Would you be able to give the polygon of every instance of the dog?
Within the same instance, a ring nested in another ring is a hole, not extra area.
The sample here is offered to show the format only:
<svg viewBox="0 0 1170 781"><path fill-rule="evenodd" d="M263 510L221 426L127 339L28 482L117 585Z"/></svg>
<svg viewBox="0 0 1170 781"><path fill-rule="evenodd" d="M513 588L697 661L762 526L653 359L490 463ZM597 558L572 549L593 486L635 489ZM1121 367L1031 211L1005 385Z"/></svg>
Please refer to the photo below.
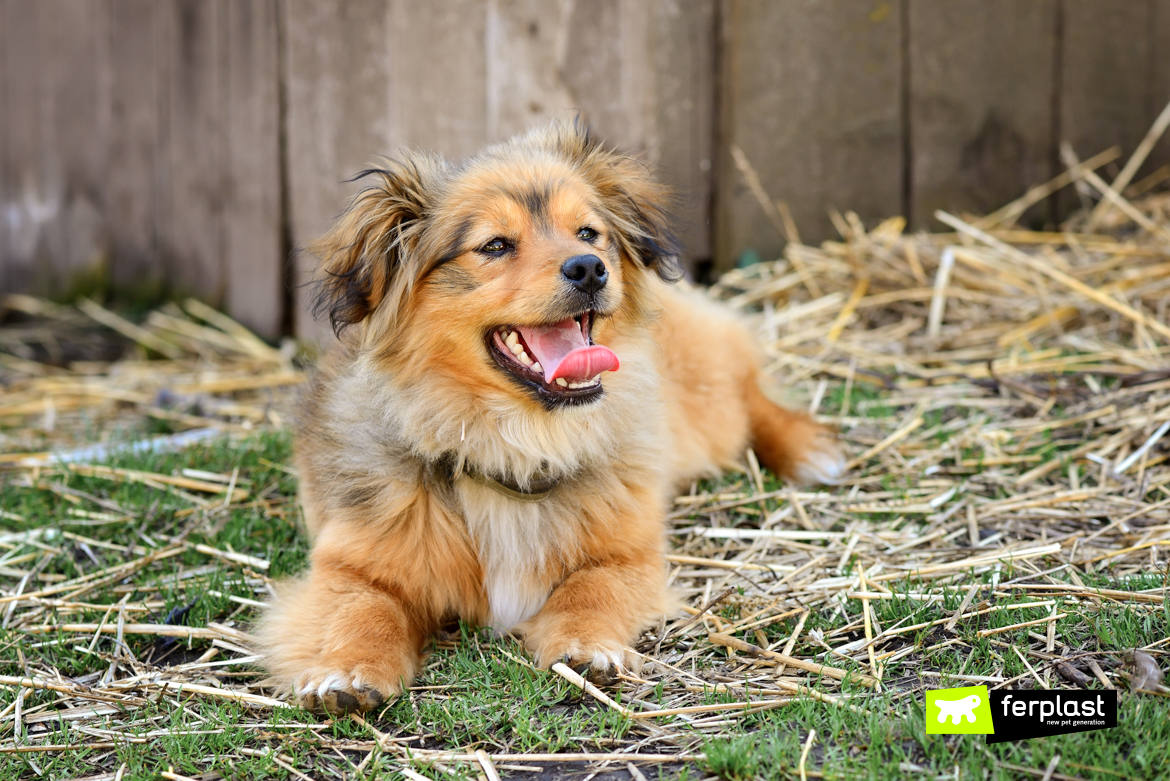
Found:
<svg viewBox="0 0 1170 781"><path fill-rule="evenodd" d="M667 214L670 195L643 164L606 146L578 123L535 128L455 165L429 154L410 153L358 176L372 180L312 250L321 259L317 306L341 337L308 382L296 425L295 456L305 523L313 542L308 573L281 586L257 630L271 677L306 708L338 714L375 708L411 683L432 633L453 617L517 635L543 669L561 660L600 675L640 668L631 645L672 607L666 579L666 511L676 486L735 467L750 445L766 467L792 481L830 484L842 475L846 464L832 431L805 415L776 406L764 393L753 339L735 315L700 295L668 284L681 276Z"/></svg>

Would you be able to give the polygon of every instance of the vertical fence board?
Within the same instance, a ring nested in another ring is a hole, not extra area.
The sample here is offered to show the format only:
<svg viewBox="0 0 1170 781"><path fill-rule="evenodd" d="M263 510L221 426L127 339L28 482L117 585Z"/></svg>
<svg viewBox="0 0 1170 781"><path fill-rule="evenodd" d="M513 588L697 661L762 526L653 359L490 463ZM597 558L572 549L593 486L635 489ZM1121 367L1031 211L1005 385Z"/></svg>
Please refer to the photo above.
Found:
<svg viewBox="0 0 1170 781"><path fill-rule="evenodd" d="M491 140L500 140L540 122L552 120L569 121L580 106L567 80L565 59L569 45L568 34L572 6L535 0L492 0L487 3L485 26L486 119L485 136ZM508 46L493 45L499 40L508 40Z"/></svg>
<svg viewBox="0 0 1170 781"><path fill-rule="evenodd" d="M234 0L227 5L226 37L227 92L224 130L226 134L226 164L223 218L226 271L226 309L230 315L262 335L271 338L278 337L283 318L284 282L281 243L281 180L279 152L279 74L276 0Z"/></svg>
<svg viewBox="0 0 1170 781"><path fill-rule="evenodd" d="M11 0L0 0L0 127L5 129L4 134L0 135L0 291L16 291L13 267L10 257L12 252L12 240L8 216L13 206L10 199L11 187L11 166L8 152L9 120L8 59L9 50L8 39L11 27L8 9Z"/></svg>
<svg viewBox="0 0 1170 781"><path fill-rule="evenodd" d="M7 177L4 221L8 229L5 253L11 290L40 291L47 287L46 273L36 274L36 258L43 250L41 239L41 218L51 207L45 191L40 131L44 100L39 58L39 5L9 0L6 4L6 26L0 33L5 36L8 115L3 135Z"/></svg>
<svg viewBox="0 0 1170 781"><path fill-rule="evenodd" d="M387 155L402 147L432 150L450 158L459 158L477 151L486 141L487 104L485 48L489 43L486 39L487 4L481 0L448 0L442 3L416 3L409 0L394 0L391 4L390 25L382 48L388 55L389 82L381 90L389 89L389 144L373 151ZM503 49L513 45L509 38L501 36L490 41L491 46Z"/></svg>
<svg viewBox="0 0 1170 781"><path fill-rule="evenodd" d="M357 185L343 185L342 180L363 168L376 154L390 151L388 124L390 94L387 52L387 2L383 0L289 0L285 17L287 23L286 46L288 181L291 202L289 215L295 244L300 247L320 235L336 216L346 194L354 191ZM297 252L294 323L298 336L318 340L328 335L328 326L316 323L309 312L311 292L306 286L315 268L315 260L304 252Z"/></svg>
<svg viewBox="0 0 1170 781"><path fill-rule="evenodd" d="M716 249L716 262L722 269L734 264L742 251L751 248L767 261L778 256L784 241L754 197L726 150L734 143L742 149L771 197L788 203L804 242L816 242L833 235L828 209L851 209L868 219L899 211L902 170L900 103L899 7L889 2L846 0L828 4L807 0L776 3L765 0L730 0L726 6L723 47L723 119Z"/></svg>
<svg viewBox="0 0 1170 781"><path fill-rule="evenodd" d="M1149 90L1150 115L1155 118L1170 101L1170 0L1150 0L1152 17L1150 25L1150 46L1151 68ZM1170 163L1170 132L1166 132L1154 148L1149 158L1148 169L1153 169Z"/></svg>
<svg viewBox="0 0 1170 781"><path fill-rule="evenodd" d="M569 32L566 38L562 77L572 96L593 128L610 143L626 148L640 147L645 141L645 116L639 110L637 90L632 88L631 81L638 79L645 66L635 57L624 57L625 41L633 38L645 50L648 42L645 35L639 36L637 27L644 29L647 4L635 9L624 8L620 0L578 0L572 7L572 15L566 20Z"/></svg>
<svg viewBox="0 0 1170 781"><path fill-rule="evenodd" d="M41 142L48 197L55 212L44 226L46 260L54 266L53 292L65 290L79 274L104 268L108 261L107 239L103 206L103 176L106 165L106 147L108 128L108 19L106 3L87 0L48 0L39 3L41 40L40 65L46 78Z"/></svg>
<svg viewBox="0 0 1170 781"><path fill-rule="evenodd" d="M909 122L912 151L912 225L922 228L938 228L932 216L936 209L982 213L995 209L1051 175L1053 122L1052 105L1056 36L1055 0L909 0L910 104Z"/></svg>
<svg viewBox="0 0 1170 781"><path fill-rule="evenodd" d="M219 307L224 301L227 280L224 259L223 215L225 178L223 90L223 0L176 0L166 6L169 12L167 36L168 126L165 142L170 173L169 211L164 256L169 268L169 282L180 294L192 293Z"/></svg>
<svg viewBox="0 0 1170 781"><path fill-rule="evenodd" d="M160 79L161 27L165 9L155 0L115 0L110 5L111 111L107 169L105 173L106 215L111 241L112 276L114 284L134 295L152 297L160 293L165 281L165 268L159 254L160 207L163 200L163 174L160 144L162 99Z"/></svg>
<svg viewBox="0 0 1170 781"><path fill-rule="evenodd" d="M1069 141L1082 160L1115 144L1121 146L1125 156L1131 154L1140 142L1153 118L1151 103L1152 40L1153 6L1147 2L1103 4L1094 0L1064 0L1060 139ZM1148 164L1139 174L1149 170ZM1124 156L1117 165L1124 164Z"/></svg>
<svg viewBox="0 0 1170 781"><path fill-rule="evenodd" d="M715 151L716 73L716 4L714 0L657 0L651 27L652 70L654 81L650 91L656 103L651 120L650 155L662 180L674 188L677 194L676 225L692 270L711 259L711 207Z"/></svg>
<svg viewBox="0 0 1170 781"><path fill-rule="evenodd" d="M46 294L57 292L77 274L104 262L105 242L100 185L103 168L103 147L107 126L105 108L107 65L103 43L105 4L73 0L48 0L37 3L8 3L6 26L7 116L3 131L5 136L6 176L4 216L9 228L5 253L11 287Z"/></svg>

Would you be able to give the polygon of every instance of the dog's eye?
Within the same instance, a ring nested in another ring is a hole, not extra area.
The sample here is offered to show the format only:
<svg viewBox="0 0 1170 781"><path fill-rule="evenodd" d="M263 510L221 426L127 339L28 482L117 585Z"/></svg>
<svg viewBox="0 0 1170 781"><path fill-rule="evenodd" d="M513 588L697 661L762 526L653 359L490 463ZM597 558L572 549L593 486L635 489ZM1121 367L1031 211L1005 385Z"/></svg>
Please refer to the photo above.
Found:
<svg viewBox="0 0 1170 781"><path fill-rule="evenodd" d="M598 237L597 231L589 227L582 227L577 233L577 238L587 242L591 242Z"/></svg>
<svg viewBox="0 0 1170 781"><path fill-rule="evenodd" d="M511 243L499 236L488 241L480 248L480 252L492 255L498 255L503 253L512 247Z"/></svg>

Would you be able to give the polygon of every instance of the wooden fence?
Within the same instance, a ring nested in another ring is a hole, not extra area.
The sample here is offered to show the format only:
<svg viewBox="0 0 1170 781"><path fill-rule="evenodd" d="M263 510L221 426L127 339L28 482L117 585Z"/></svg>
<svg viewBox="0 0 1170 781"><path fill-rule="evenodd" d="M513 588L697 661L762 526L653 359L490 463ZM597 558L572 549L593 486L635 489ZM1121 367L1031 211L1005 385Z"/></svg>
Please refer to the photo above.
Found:
<svg viewBox="0 0 1170 781"><path fill-rule="evenodd" d="M853 209L865 220L905 213L913 227L929 228L934 209L989 210L1060 171L1059 142L1067 139L1082 158L1115 144L1131 152L1170 96L1170 0L347 0L0 0L0 290L65 295L78 281L104 272L123 291L195 293L267 336L322 333L304 313L302 283L312 259L287 260L292 249L324 230L354 186L342 182L378 154L413 145L457 157L540 121L580 112L606 139L642 153L682 195L678 219L692 268L727 268L749 249L765 259L778 255L785 241L744 180L745 160L770 196L787 204L802 240L811 243L833 236L830 209ZM1034 220L1052 219L1073 203L1067 196L1034 211ZM1150 171L1170 157L1160 145L1145 167Z"/></svg>

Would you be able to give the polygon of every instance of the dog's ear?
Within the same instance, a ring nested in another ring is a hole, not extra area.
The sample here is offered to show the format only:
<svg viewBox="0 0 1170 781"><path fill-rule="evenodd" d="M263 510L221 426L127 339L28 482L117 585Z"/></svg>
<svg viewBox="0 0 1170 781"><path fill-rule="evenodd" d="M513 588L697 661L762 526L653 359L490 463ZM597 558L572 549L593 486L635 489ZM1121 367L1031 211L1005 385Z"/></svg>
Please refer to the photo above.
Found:
<svg viewBox="0 0 1170 781"><path fill-rule="evenodd" d="M672 202L671 190L654 179L648 165L608 147L578 120L571 125L559 127L556 141L559 151L575 163L601 196L603 208L607 211L614 238L625 255L670 283L683 277L679 256L681 248L671 228L669 212Z"/></svg>
<svg viewBox="0 0 1170 781"><path fill-rule="evenodd" d="M352 181L373 177L377 182L358 193L328 232L308 248L320 259L312 312L317 319L326 316L337 335L347 326L359 323L380 307L398 307L412 281L409 268L437 171L443 164L437 159L421 156L410 156L401 161L386 161L385 167L369 169L358 174Z"/></svg>

